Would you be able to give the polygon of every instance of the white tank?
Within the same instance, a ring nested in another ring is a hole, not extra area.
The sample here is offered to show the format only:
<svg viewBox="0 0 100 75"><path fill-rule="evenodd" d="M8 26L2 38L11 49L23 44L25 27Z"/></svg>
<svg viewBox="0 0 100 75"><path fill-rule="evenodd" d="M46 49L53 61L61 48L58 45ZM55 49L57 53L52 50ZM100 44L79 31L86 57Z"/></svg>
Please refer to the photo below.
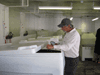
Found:
<svg viewBox="0 0 100 75"><path fill-rule="evenodd" d="M94 45L95 43L96 38L94 34L92 33L83 33L81 39L81 44L84 45Z"/></svg>

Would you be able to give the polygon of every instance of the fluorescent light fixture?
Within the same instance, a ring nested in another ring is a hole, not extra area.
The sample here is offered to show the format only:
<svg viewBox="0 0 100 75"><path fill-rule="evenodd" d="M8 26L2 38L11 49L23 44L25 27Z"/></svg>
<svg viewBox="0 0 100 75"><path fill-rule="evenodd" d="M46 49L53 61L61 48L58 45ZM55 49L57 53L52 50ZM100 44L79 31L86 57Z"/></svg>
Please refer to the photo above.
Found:
<svg viewBox="0 0 100 75"><path fill-rule="evenodd" d="M81 3L83 3L83 0L81 0Z"/></svg>
<svg viewBox="0 0 100 75"><path fill-rule="evenodd" d="M100 7L93 7L93 9L98 10L100 10Z"/></svg>
<svg viewBox="0 0 100 75"><path fill-rule="evenodd" d="M93 19L91 20L93 21L100 19L98 17Z"/></svg>
<svg viewBox="0 0 100 75"><path fill-rule="evenodd" d="M73 17L71 17L70 20L73 20Z"/></svg>
<svg viewBox="0 0 100 75"><path fill-rule="evenodd" d="M39 6L39 9L43 9L48 10L46 9L51 10L71 10L73 8L71 7L67 7L55 6Z"/></svg>

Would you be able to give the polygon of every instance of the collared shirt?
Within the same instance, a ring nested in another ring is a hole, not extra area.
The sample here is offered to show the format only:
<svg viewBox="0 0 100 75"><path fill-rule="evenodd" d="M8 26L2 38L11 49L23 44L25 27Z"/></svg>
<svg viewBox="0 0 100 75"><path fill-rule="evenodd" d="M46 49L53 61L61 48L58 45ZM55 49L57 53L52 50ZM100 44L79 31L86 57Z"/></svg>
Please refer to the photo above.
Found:
<svg viewBox="0 0 100 75"><path fill-rule="evenodd" d="M67 34L65 35L63 41L59 44L61 45L54 45L54 49L65 51L64 52L65 57L75 58L79 56L79 52L80 40L80 36L76 29L75 28L69 32L65 33Z"/></svg>

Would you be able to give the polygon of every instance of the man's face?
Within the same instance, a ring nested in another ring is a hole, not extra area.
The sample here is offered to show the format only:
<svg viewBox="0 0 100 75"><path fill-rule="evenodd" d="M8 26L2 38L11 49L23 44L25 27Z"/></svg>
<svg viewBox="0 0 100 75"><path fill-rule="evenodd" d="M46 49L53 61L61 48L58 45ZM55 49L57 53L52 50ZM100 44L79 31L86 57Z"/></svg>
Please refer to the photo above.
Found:
<svg viewBox="0 0 100 75"><path fill-rule="evenodd" d="M69 32L70 30L70 25L66 26L63 26L61 29L65 32Z"/></svg>

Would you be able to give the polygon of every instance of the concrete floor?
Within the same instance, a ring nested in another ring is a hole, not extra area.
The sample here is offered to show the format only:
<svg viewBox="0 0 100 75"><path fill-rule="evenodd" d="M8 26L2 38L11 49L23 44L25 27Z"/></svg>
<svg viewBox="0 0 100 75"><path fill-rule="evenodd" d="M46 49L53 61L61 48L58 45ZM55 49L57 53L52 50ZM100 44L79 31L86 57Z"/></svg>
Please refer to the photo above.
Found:
<svg viewBox="0 0 100 75"><path fill-rule="evenodd" d="M93 62L90 60L82 61L80 60L78 64L77 71L76 70L76 75L100 75L100 64Z"/></svg>

